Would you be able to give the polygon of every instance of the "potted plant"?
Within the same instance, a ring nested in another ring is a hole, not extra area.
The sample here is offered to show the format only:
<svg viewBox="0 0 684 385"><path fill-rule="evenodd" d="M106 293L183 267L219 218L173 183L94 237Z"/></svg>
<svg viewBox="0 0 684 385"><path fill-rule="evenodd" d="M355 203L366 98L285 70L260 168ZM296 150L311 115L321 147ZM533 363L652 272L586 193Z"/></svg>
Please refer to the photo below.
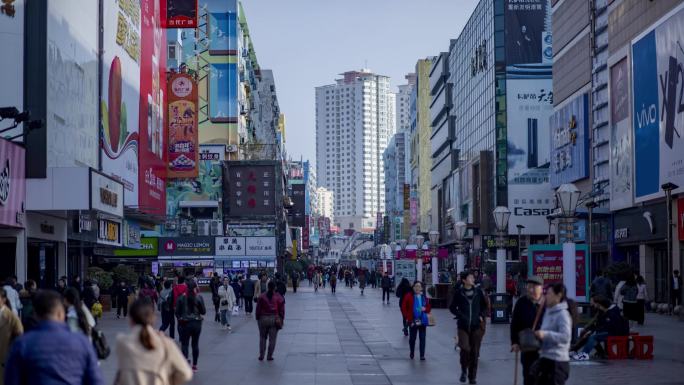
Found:
<svg viewBox="0 0 684 385"><path fill-rule="evenodd" d="M101 268L97 267L90 267L87 271L87 279L93 281L97 284L100 289L100 296L98 299L102 305L103 311L107 311L111 310L112 303L110 294L108 294L110 289L113 284L113 280L112 273L108 272Z"/></svg>

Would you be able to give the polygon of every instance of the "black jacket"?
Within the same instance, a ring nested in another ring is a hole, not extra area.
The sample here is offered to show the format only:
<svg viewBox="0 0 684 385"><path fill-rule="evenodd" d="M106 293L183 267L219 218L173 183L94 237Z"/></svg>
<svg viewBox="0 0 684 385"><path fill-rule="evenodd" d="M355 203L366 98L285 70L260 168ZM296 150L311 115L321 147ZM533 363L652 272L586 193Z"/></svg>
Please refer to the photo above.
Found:
<svg viewBox="0 0 684 385"><path fill-rule="evenodd" d="M390 276L383 276L381 280L381 286L383 289L387 289L391 288L391 279L388 277Z"/></svg>
<svg viewBox="0 0 684 385"><path fill-rule="evenodd" d="M468 300L465 293L466 289L462 287L456 290L450 306L450 310L457 318L458 329L469 331L475 330L481 326L480 317L484 320L487 316L488 308L488 303L484 293L480 288L472 287L475 292L471 301Z"/></svg>
<svg viewBox="0 0 684 385"><path fill-rule="evenodd" d="M409 279L403 278L396 290L395 292L396 296L399 298L399 302L400 306L406 293L413 291L411 285L408 280Z"/></svg>
<svg viewBox="0 0 684 385"><path fill-rule="evenodd" d="M621 314L619 307L613 305L604 313L599 315L594 330L597 332L606 332L610 336L625 336L629 335L629 323Z"/></svg>
<svg viewBox="0 0 684 385"><path fill-rule="evenodd" d="M535 318L540 305L534 303L527 295L523 296L517 301L513 310L512 318L510 326L510 334L511 344L519 344L519 332L525 329L531 329L534 323ZM542 312L535 328L535 330L539 330L543 319L543 309Z"/></svg>
<svg viewBox="0 0 684 385"><path fill-rule="evenodd" d="M243 282L243 289L242 287L244 297L254 297L255 291L255 282L249 279L245 279Z"/></svg>

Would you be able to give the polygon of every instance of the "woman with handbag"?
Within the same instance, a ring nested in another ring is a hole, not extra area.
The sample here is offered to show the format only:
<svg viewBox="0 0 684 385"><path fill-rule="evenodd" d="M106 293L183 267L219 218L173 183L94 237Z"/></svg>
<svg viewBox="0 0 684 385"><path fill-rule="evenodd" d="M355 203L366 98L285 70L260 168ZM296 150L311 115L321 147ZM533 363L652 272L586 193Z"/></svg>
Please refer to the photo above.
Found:
<svg viewBox="0 0 684 385"><path fill-rule="evenodd" d="M186 383L192 379L192 370L173 340L154 330L155 318L154 307L148 302L137 300L130 306L131 333L117 336L118 371L113 385L180 385Z"/></svg>
<svg viewBox="0 0 684 385"><path fill-rule="evenodd" d="M266 341L269 340L267 360L272 362L278 331L283 328L283 323L285 311L285 302L282 296L275 291L275 282L269 280L266 292L260 295L257 302L256 313L256 318L258 324L260 339L259 349L260 353L258 359L263 362L266 346Z"/></svg>
<svg viewBox="0 0 684 385"><path fill-rule="evenodd" d="M513 311L510 329L511 351L516 353L520 353L520 359L522 367L523 385L534 385L534 379L530 374L531 365L540 357L538 352L540 344L533 333L540 327L543 314L543 278L536 276L530 276L526 281L526 290L527 294L520 297L516 303Z"/></svg>
<svg viewBox="0 0 684 385"><path fill-rule="evenodd" d="M230 332L232 330L230 325L231 317L233 310L237 303L235 294L233 289L228 278L223 278L223 285L217 288L217 292L219 299L219 305L220 319L222 327Z"/></svg>
<svg viewBox="0 0 684 385"><path fill-rule="evenodd" d="M176 306L176 314L178 318L181 349L185 357L188 358L190 341L192 341L192 367L193 371L197 371L197 366L199 354L199 339L201 332L203 319L206 312L206 308L202 297L199 292L196 282L190 279L187 283L187 292L182 294L178 299Z"/></svg>
<svg viewBox="0 0 684 385"><path fill-rule="evenodd" d="M536 385L564 385L569 376L569 354L572 332L572 322L566 299L566 287L561 283L554 283L547 288L545 299L545 313L541 328L534 333L541 343L539 354L540 358L533 364L531 371L536 381Z"/></svg>
<svg viewBox="0 0 684 385"><path fill-rule="evenodd" d="M406 294L402 304L402 314L409 326L409 335L410 359L414 359L416 337L418 336L420 340L420 360L425 361L426 329L431 323L429 319L429 315L431 311L431 305L428 299L423 293L423 287L421 282L416 281L413 286L413 291Z"/></svg>

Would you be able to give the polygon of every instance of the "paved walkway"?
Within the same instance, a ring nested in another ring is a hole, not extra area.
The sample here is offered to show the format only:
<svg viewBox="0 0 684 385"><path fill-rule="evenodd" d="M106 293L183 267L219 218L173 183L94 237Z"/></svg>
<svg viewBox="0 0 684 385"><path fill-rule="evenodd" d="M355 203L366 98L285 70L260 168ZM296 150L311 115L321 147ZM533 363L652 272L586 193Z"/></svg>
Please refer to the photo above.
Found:
<svg viewBox="0 0 684 385"><path fill-rule="evenodd" d="M390 305L382 305L380 290L367 289L363 297L357 289L339 287L336 296L327 291L316 293L305 287L295 293L287 292L285 328L279 333L274 362L258 362L257 328L255 319L243 315L233 318L233 333L228 334L213 322L213 308L204 323L200 343L199 370L192 384L269 385L408 385L457 384L459 375L458 352L454 350L455 323L447 310L435 310L438 325L429 329L427 335L427 361L408 360L408 338L403 336L397 298L393 297ZM648 314L646 326L638 331L643 335L656 335L655 361L594 361L572 364L569 384L671 385L684 383L684 324L667 317ZM488 385L513 384L514 355L509 352L508 325L489 325L482 345L478 383ZM127 331L127 322L108 313L100 326L114 344L115 333ZM117 358L113 355L102 366L109 385L114 377Z"/></svg>

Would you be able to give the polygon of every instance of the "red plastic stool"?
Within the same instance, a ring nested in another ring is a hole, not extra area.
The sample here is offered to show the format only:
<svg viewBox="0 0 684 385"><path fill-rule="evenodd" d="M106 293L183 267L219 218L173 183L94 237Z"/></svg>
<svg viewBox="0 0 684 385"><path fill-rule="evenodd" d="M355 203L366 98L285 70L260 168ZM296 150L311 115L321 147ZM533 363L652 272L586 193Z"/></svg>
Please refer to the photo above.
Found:
<svg viewBox="0 0 684 385"><path fill-rule="evenodd" d="M641 360L650 360L654 358L653 351L654 351L653 336L633 336L632 338L634 345L633 352L633 358Z"/></svg>
<svg viewBox="0 0 684 385"><path fill-rule="evenodd" d="M606 342L606 348L608 356L608 359L627 359L629 352L629 336L608 336Z"/></svg>

